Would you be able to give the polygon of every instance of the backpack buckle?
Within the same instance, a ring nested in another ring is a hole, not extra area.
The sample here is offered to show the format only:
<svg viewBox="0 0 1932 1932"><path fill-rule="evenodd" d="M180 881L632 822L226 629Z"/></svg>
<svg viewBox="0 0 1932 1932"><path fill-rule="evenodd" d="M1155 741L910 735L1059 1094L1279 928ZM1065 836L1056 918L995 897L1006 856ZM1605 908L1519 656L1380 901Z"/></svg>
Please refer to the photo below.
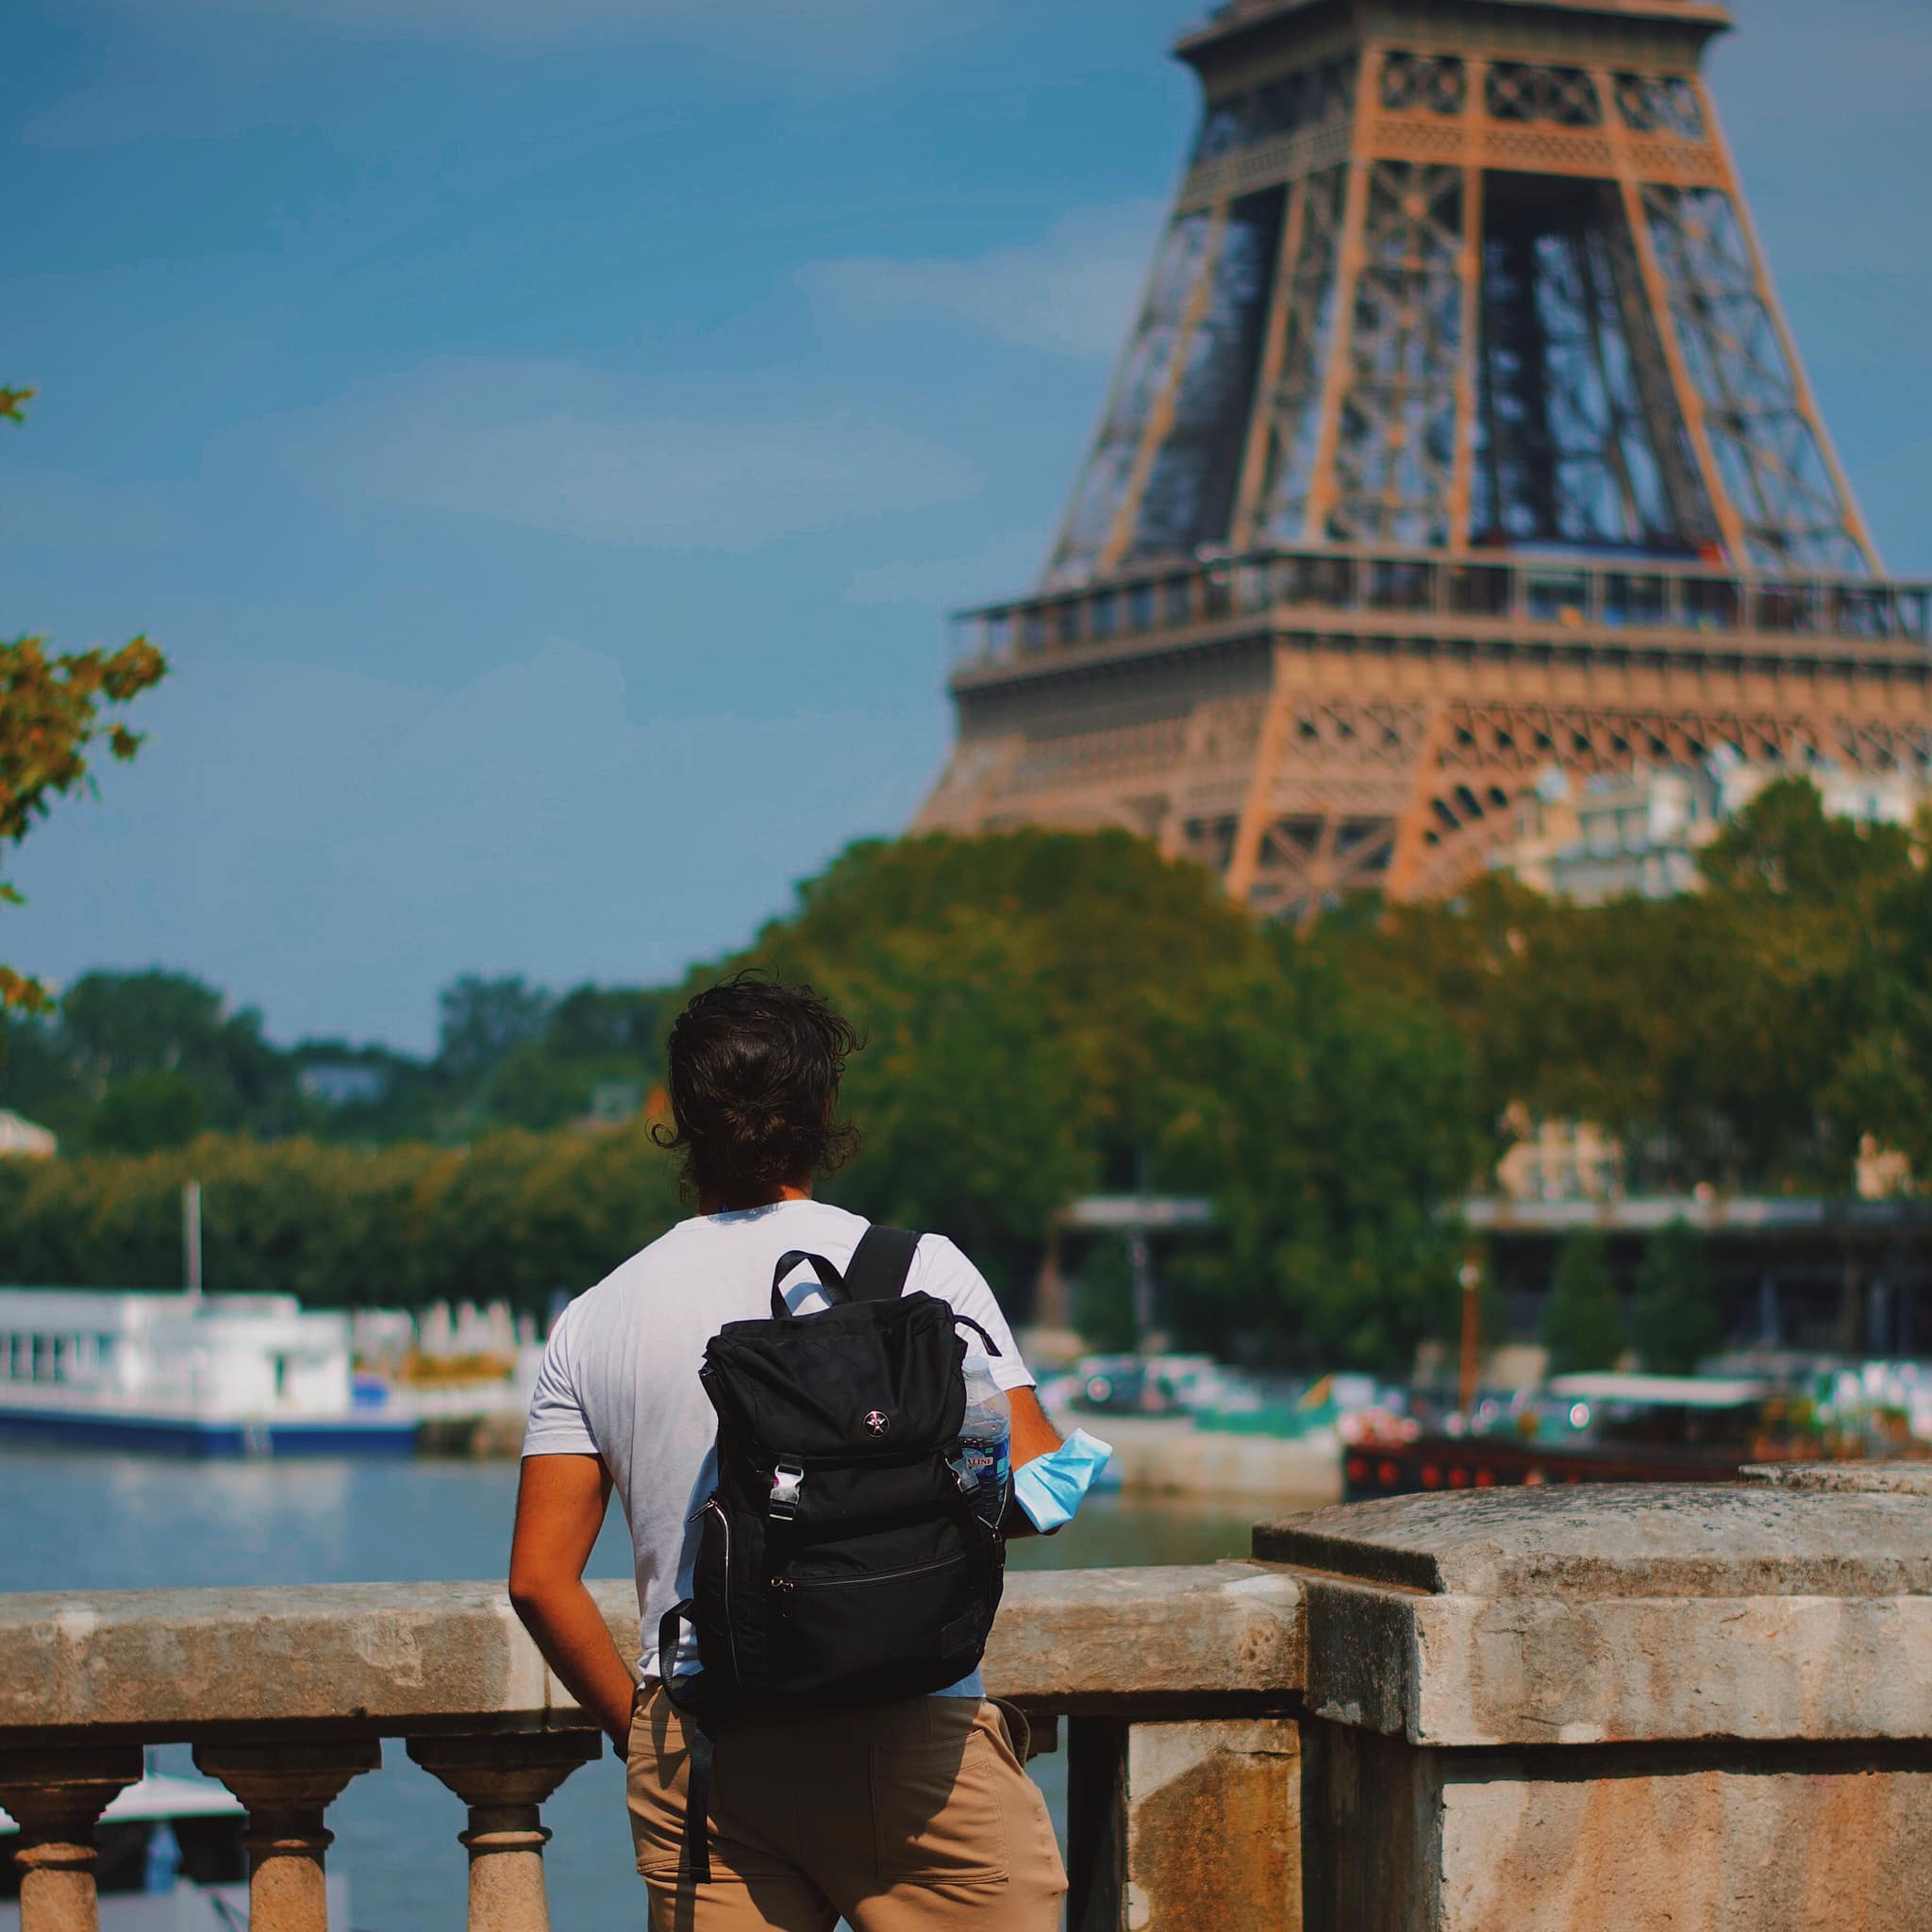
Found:
<svg viewBox="0 0 1932 1932"><path fill-rule="evenodd" d="M791 1521L796 1518L805 1474L803 1466L795 1462L780 1461L774 1467L768 1508L769 1514L775 1520Z"/></svg>

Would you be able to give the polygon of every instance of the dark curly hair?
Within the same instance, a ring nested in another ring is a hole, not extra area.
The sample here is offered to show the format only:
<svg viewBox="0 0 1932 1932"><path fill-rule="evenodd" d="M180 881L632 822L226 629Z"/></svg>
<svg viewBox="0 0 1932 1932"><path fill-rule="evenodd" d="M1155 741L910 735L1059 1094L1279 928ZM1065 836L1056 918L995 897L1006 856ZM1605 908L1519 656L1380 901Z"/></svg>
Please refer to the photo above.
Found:
<svg viewBox="0 0 1932 1932"><path fill-rule="evenodd" d="M758 969L746 969L695 994L674 1022L667 1044L668 1089L675 1131L652 1129L660 1145L682 1151L686 1193L730 1203L771 1196L780 1185L801 1185L815 1174L834 1171L857 1149L857 1130L835 1117L839 1087L848 1057L862 1044L857 1030L808 985L787 986Z"/></svg>

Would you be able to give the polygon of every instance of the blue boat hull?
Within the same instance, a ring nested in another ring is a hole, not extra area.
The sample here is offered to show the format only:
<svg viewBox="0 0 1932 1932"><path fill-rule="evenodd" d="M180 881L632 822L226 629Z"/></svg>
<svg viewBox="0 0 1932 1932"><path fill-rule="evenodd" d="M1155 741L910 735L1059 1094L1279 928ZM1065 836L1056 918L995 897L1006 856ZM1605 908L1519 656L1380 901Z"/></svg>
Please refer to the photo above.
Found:
<svg viewBox="0 0 1932 1932"><path fill-rule="evenodd" d="M415 1451L417 1425L413 1421L356 1423L280 1421L267 1424L208 1423L175 1417L0 1409L0 1440L29 1441L64 1445L156 1452L204 1457L407 1457Z"/></svg>

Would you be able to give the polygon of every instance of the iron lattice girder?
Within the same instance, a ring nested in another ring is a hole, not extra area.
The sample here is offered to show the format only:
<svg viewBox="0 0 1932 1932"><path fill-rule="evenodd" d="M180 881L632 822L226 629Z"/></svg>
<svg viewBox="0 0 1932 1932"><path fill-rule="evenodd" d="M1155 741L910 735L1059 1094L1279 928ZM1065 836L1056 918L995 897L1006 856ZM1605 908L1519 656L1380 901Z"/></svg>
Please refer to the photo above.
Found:
<svg viewBox="0 0 1932 1932"><path fill-rule="evenodd" d="M1782 323L1697 63L1724 10L1696 0L1533 0L1459 10L1407 0L1243 0L1182 46L1207 89L1201 131L1039 597L970 618L955 680L962 737L921 823L960 829L1029 822L1124 824L1220 870L1232 892L1269 912L1296 913L1361 885L1407 894L1453 889L1509 833L1516 799L1548 763L1588 774L1693 759L1713 748L1877 772L1932 758L1932 670L1925 589L1885 583Z"/></svg>
<svg viewBox="0 0 1932 1932"><path fill-rule="evenodd" d="M1513 836L1519 802L1551 766L1583 776L1691 764L1723 752L1801 770L1816 761L1860 772L1932 771L1932 708L1923 650L1916 664L1767 658L1757 654L1599 652L1586 642L1477 653L1446 639L1426 655L1337 634L1271 646L1266 674L1236 697L1219 693L1202 645L1181 658L1108 670L1107 697L1050 681L991 735L967 739L927 813L928 825L961 829L1020 821L1122 824L1217 870L1242 899L1269 915L1303 916L1347 891L1377 888L1400 898L1453 891ZM1137 724L1137 676L1158 679L1158 715Z"/></svg>
<svg viewBox="0 0 1932 1932"><path fill-rule="evenodd" d="M1532 391L1559 402L1568 418L1550 459L1523 473L1541 495L1529 537L1701 547L1722 540L1742 566L1864 569L1876 562L1824 438L1752 242L1716 122L1695 73L1645 70L1632 59L1575 61L1362 42L1342 52L1314 41L1304 62L1210 91L1199 143L1096 441L1049 567L1048 584L1084 582L1150 558L1257 540L1396 542L1457 550L1511 526L1496 485L1533 455L1536 437L1497 457L1499 344L1508 312L1493 299L1498 253L1524 242L1524 210L1540 206L1542 225L1518 263L1519 309L1547 325L1516 333L1515 354L1533 340L1549 366L1511 371L1513 406Z"/></svg>
<svg viewBox="0 0 1932 1932"><path fill-rule="evenodd" d="M1427 164L1371 161L1333 453L1334 481L1325 518L1312 506L1304 520L1324 525L1308 533L1343 541L1393 543L1419 548L1446 546L1457 424L1457 383L1463 339L1463 291L1459 273L1465 181L1461 171Z"/></svg>
<svg viewBox="0 0 1932 1932"><path fill-rule="evenodd" d="M1530 176L1491 184L1482 270L1479 460L1471 527L1506 538L1553 543L1706 546L1718 530L1647 306L1634 242L1607 187L1555 196Z"/></svg>
<svg viewBox="0 0 1932 1932"><path fill-rule="evenodd" d="M1786 344L1759 266L1731 198L1716 188L1645 187L1641 202L1669 293L1672 319L1701 401L1726 491L1744 521L1749 562L1762 568L1856 571L1867 562L1864 544L1851 521Z"/></svg>

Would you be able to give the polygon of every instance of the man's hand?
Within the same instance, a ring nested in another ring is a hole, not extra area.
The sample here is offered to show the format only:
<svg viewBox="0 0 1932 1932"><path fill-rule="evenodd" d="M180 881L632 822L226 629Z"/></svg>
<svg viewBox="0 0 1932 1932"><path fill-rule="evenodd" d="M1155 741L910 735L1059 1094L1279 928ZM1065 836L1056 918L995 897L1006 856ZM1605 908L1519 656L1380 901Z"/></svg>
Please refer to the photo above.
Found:
<svg viewBox="0 0 1932 1932"><path fill-rule="evenodd" d="M599 1457L580 1455L530 1456L523 1460L509 1566L508 1591L513 1607L552 1670L616 1744L620 1757L627 1754L635 1685L581 1576L603 1523L611 1488L610 1478Z"/></svg>
<svg viewBox="0 0 1932 1932"><path fill-rule="evenodd" d="M1062 1440L1043 1410L1032 1387L1020 1387L1008 1391L1010 1413L1010 1466L1015 1472L1024 1464L1049 1454L1060 1446ZM1041 1534L1016 1501L1009 1501L1001 1528L1008 1539Z"/></svg>

